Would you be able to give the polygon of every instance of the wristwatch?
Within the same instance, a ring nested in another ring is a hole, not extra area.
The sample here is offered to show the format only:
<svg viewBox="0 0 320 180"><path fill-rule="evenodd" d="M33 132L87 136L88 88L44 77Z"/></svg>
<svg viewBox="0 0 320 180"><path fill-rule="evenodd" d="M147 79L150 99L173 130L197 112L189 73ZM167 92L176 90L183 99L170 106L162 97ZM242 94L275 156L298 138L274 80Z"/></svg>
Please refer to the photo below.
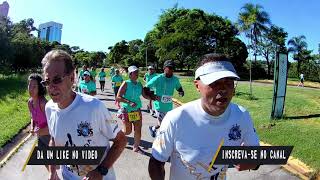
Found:
<svg viewBox="0 0 320 180"><path fill-rule="evenodd" d="M104 167L100 165L95 169L103 176L107 175L108 171L108 170L109 169Z"/></svg>

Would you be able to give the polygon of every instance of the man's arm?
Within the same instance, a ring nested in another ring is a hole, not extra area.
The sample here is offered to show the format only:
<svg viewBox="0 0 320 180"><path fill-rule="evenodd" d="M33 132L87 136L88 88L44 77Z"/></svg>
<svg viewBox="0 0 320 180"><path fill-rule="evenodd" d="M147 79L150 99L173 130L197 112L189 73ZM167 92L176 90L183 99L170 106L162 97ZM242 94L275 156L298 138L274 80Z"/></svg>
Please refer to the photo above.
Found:
<svg viewBox="0 0 320 180"><path fill-rule="evenodd" d="M148 169L149 175L152 180L164 180L165 174L164 164L166 163L159 161L152 156L151 157L149 161Z"/></svg>
<svg viewBox="0 0 320 180"><path fill-rule="evenodd" d="M120 156L120 155L123 151L127 143L127 139L123 132L121 131L120 130L117 134L117 136L112 140L113 142L113 144L108 152L107 156L105 158L102 162L101 165L106 168L111 168L114 163Z"/></svg>
<svg viewBox="0 0 320 180"><path fill-rule="evenodd" d="M49 165L49 180L60 180L60 178L58 176L56 169L56 165ZM56 146L55 145L55 142L53 137L51 137L49 142L49 146L52 147Z"/></svg>

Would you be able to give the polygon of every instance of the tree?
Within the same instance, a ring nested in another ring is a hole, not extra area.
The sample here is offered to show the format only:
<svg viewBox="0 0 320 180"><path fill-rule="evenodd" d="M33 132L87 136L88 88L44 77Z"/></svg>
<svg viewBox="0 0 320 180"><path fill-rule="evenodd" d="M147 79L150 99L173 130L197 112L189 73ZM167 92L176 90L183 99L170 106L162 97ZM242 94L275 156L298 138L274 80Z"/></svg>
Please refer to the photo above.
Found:
<svg viewBox="0 0 320 180"><path fill-rule="evenodd" d="M125 63L126 55L129 55L129 48L128 44L125 40L121 40L123 41L118 42L111 48L110 49L109 55L108 59L111 61L110 64L113 63L123 64L124 65Z"/></svg>
<svg viewBox="0 0 320 180"><path fill-rule="evenodd" d="M262 55L265 59L267 63L267 68L268 68L267 72L267 76L270 77L271 75L271 59L275 59L277 50L278 51L284 52L288 52L285 46L286 36L287 38L287 32L284 31L283 28L272 25L271 27L266 29L263 33L261 37L261 41L257 43L257 49L258 55Z"/></svg>
<svg viewBox="0 0 320 180"><path fill-rule="evenodd" d="M184 9L172 8L163 12L159 20L152 30L146 34L145 42L155 47L155 55L159 60L159 64L161 64L166 60L171 59L175 61L177 65L177 67L181 69L187 66L188 68L196 66L198 58L205 54L214 52L225 53L230 56L240 58L238 59L232 59L232 61L240 61L244 62L247 56L247 52L246 47L242 48L238 51L236 50L242 42L236 38L238 31L231 21L225 18L212 14L208 14L199 9ZM245 56L238 56L243 55Z"/></svg>
<svg viewBox="0 0 320 180"><path fill-rule="evenodd" d="M300 70L301 62L304 60L307 53L304 51L307 49L307 45L306 38L304 35L299 35L301 36L291 38L288 42L289 47L290 46L288 50L289 53L293 53L293 59L297 61L297 71L299 75L301 71Z"/></svg>
<svg viewBox="0 0 320 180"><path fill-rule="evenodd" d="M261 35L262 31L268 30L267 29L267 25L270 24L269 14L265 11L264 11L262 6L258 4L255 5L251 3L247 3L241 8L241 12L239 14L238 23L240 31L245 32L246 37L250 38L251 42L251 46L253 50L255 58L255 62L257 59L257 44L259 43L259 39Z"/></svg>

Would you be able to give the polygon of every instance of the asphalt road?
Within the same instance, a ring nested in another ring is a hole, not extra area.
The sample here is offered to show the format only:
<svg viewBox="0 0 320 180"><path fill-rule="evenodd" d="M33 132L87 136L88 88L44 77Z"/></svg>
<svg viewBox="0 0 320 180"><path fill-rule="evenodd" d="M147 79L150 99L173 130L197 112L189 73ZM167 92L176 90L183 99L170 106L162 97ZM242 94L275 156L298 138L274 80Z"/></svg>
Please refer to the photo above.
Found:
<svg viewBox="0 0 320 180"><path fill-rule="evenodd" d="M133 139L133 133L127 137L129 142L121 156L114 165L114 169L118 180L139 180L150 179L148 173L147 167L152 145L153 139L149 134L148 125L156 125L156 119L151 116L150 114L145 111L146 107L147 101L143 99L143 113L142 111L143 120L141 148L147 153L145 155L139 154L132 151ZM27 158L33 143L35 141L35 137L33 137L28 140L4 166L0 170L0 180L40 180L47 179L48 173L44 166L28 165L23 173L21 170ZM283 169L278 165L267 166L262 166L256 171L245 171L239 172L233 168L230 168L227 173L227 179L233 180L249 180L253 179L276 180L294 180L299 178L292 175ZM116 106L114 104L114 96L112 91L110 82L106 82L106 91L102 93L99 88L97 97L105 103L114 118L116 119L115 114L117 110ZM169 179L169 168L170 164L166 162L166 179Z"/></svg>

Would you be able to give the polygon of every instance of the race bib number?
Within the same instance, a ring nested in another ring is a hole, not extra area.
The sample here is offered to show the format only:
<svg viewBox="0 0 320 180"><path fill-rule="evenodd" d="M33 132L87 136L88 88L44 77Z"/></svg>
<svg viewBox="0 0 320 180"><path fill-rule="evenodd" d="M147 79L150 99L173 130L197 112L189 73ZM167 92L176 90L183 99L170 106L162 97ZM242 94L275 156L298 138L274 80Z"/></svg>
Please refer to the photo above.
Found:
<svg viewBox="0 0 320 180"><path fill-rule="evenodd" d="M172 101L172 96L164 95L161 97L161 102L164 103L171 103Z"/></svg>
<svg viewBox="0 0 320 180"><path fill-rule="evenodd" d="M130 112L129 114L128 112L128 117L130 122L137 121L141 120L140 119L140 113L138 112Z"/></svg>
<svg viewBox="0 0 320 180"><path fill-rule="evenodd" d="M115 85L116 87L120 87L122 83L120 82L116 82Z"/></svg>

